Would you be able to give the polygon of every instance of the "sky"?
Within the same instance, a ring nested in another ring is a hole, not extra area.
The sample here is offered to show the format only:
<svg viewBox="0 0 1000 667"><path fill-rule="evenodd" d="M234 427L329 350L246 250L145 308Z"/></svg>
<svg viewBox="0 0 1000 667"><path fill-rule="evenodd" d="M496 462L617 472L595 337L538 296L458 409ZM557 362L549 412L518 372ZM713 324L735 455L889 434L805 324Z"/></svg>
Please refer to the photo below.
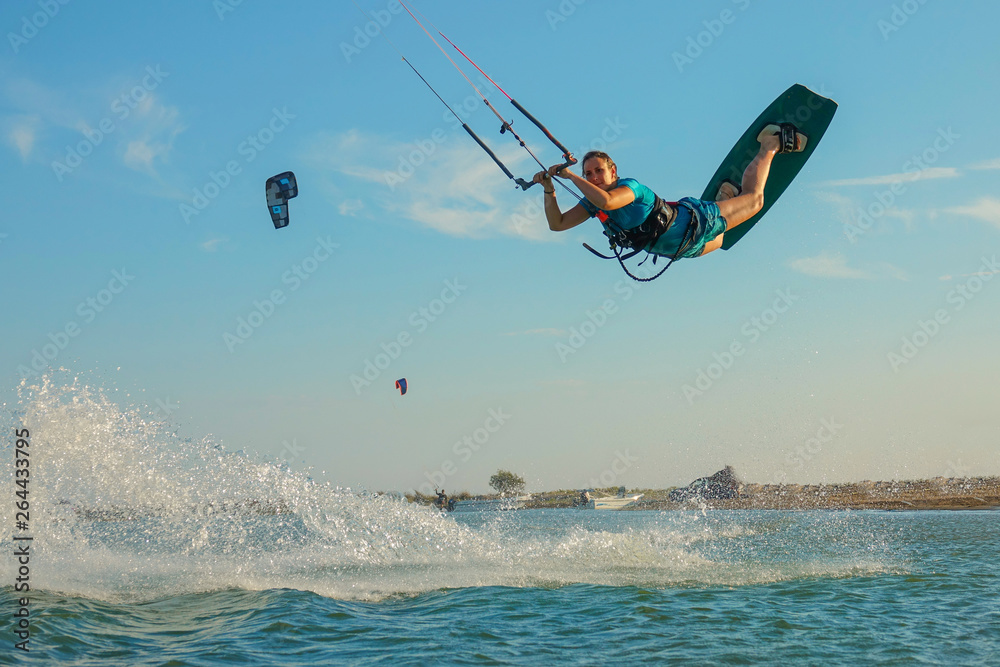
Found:
<svg viewBox="0 0 1000 667"><path fill-rule="evenodd" d="M541 190L517 190L398 55L396 48L518 176L530 177L537 167L413 19L390 0L323 1L270 4L254 0L108 1L10 0L0 5L0 163L7 213L0 225L0 397L15 410L19 383L84 378L126 409L163 421L181 435L301 469L337 485L382 490L487 491L490 474L505 468L523 476L529 491L610 486L657 488L680 485L731 464L745 481L810 483L1000 474L996 334L1000 320L1000 138L996 2L885 2L509 0L503 3L421 0L414 6L574 152L605 149L627 175L669 199L698 195L745 127L782 91L797 82L839 102L838 114L806 167L760 223L731 250L679 262L657 281L639 285L580 246L606 247L596 220L562 233L550 232L541 212ZM561 154L478 73L462 68L547 165ZM293 170L300 186L287 229L274 230L264 201L265 178ZM401 376L410 382L405 397L394 386ZM576 201L560 190L564 209Z"/></svg>

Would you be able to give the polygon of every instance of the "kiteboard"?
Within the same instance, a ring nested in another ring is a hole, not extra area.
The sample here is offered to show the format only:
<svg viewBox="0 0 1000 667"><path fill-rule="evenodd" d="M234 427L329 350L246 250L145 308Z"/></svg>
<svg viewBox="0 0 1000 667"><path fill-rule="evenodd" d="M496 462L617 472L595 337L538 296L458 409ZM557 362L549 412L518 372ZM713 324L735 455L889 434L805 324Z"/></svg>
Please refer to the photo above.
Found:
<svg viewBox="0 0 1000 667"><path fill-rule="evenodd" d="M760 145L756 138L767 124L792 123L808 138L804 151L777 155L773 161L765 187L763 208L754 217L725 232L722 248L728 250L754 226L786 189L813 153L831 122L838 106L836 102L820 95L799 84L795 84L783 93L763 111L737 142L713 176L701 197L702 200L715 201L719 188L727 180L738 186L741 182L743 173L758 152Z"/></svg>

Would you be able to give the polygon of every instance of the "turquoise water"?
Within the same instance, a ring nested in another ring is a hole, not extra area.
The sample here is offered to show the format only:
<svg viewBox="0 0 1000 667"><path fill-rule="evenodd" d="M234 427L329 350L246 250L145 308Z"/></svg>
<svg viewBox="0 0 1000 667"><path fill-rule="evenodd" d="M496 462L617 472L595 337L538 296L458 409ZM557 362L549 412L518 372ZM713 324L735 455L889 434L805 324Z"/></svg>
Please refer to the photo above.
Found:
<svg viewBox="0 0 1000 667"><path fill-rule="evenodd" d="M230 550L228 558L212 557L209 563L170 563L191 555L123 543L119 530L111 545L121 572L97 562L84 563L84 572L63 574L63 592L33 592L31 655L40 664L92 665L353 664L540 664L675 663L682 664L927 664L996 665L1000 654L1000 512L833 513L823 512L594 513L550 510L507 513L484 525L466 527L448 517L431 517L463 537L443 551L381 563L326 557L315 551L302 562L286 562L287 575L260 566L261 552ZM235 586L243 560L246 571L262 569L272 582ZM8 634L0 651L8 664L14 640ZM16 604L7 586L0 608L13 610ZM38 585L45 586L43 552ZM95 561L103 549L91 544Z"/></svg>
<svg viewBox="0 0 1000 667"><path fill-rule="evenodd" d="M87 387L68 386L37 389L8 420L32 426L29 654L14 649L13 621L20 605L11 585L19 572L9 537L0 561L0 606L6 620L0 631L0 664L120 665L537 664L1000 664L1000 512L765 512L755 511L613 512L554 510L444 516L397 499L317 484L301 473L225 451L210 441L181 441L156 421L122 409ZM3 522L14 526L13 502L0 504ZM14 478L10 443L2 454L8 480Z"/></svg>

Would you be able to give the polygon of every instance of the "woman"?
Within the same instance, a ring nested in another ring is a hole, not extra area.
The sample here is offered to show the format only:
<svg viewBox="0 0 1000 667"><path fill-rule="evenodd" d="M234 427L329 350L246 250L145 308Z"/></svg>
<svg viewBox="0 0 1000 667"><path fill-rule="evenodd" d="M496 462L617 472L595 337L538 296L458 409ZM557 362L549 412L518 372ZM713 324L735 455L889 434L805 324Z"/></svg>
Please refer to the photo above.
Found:
<svg viewBox="0 0 1000 667"><path fill-rule="evenodd" d="M729 182L723 183L714 202L688 198L675 202L663 202L647 187L630 178L618 178L616 165L606 153L593 151L586 154L581 164L583 178L559 166L535 174L533 181L544 186L544 209L550 230L565 231L596 215L600 218L607 234L616 245L671 258L702 256L722 246L724 232L752 218L763 206L765 185L773 158L777 153L798 152L804 149L807 138L788 123L766 126L757 137L761 148L744 172L740 188ZM569 179L585 195L580 203L563 212L559 209L551 176Z"/></svg>

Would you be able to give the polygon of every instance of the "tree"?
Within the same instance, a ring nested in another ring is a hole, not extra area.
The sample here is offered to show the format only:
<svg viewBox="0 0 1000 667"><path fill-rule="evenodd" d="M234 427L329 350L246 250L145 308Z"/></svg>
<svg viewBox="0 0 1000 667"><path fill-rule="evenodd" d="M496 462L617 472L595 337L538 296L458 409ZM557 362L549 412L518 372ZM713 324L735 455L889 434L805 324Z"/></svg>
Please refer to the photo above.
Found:
<svg viewBox="0 0 1000 667"><path fill-rule="evenodd" d="M501 495L518 494L524 490L525 482L523 478L509 471L503 470L499 470L490 478L489 485Z"/></svg>

